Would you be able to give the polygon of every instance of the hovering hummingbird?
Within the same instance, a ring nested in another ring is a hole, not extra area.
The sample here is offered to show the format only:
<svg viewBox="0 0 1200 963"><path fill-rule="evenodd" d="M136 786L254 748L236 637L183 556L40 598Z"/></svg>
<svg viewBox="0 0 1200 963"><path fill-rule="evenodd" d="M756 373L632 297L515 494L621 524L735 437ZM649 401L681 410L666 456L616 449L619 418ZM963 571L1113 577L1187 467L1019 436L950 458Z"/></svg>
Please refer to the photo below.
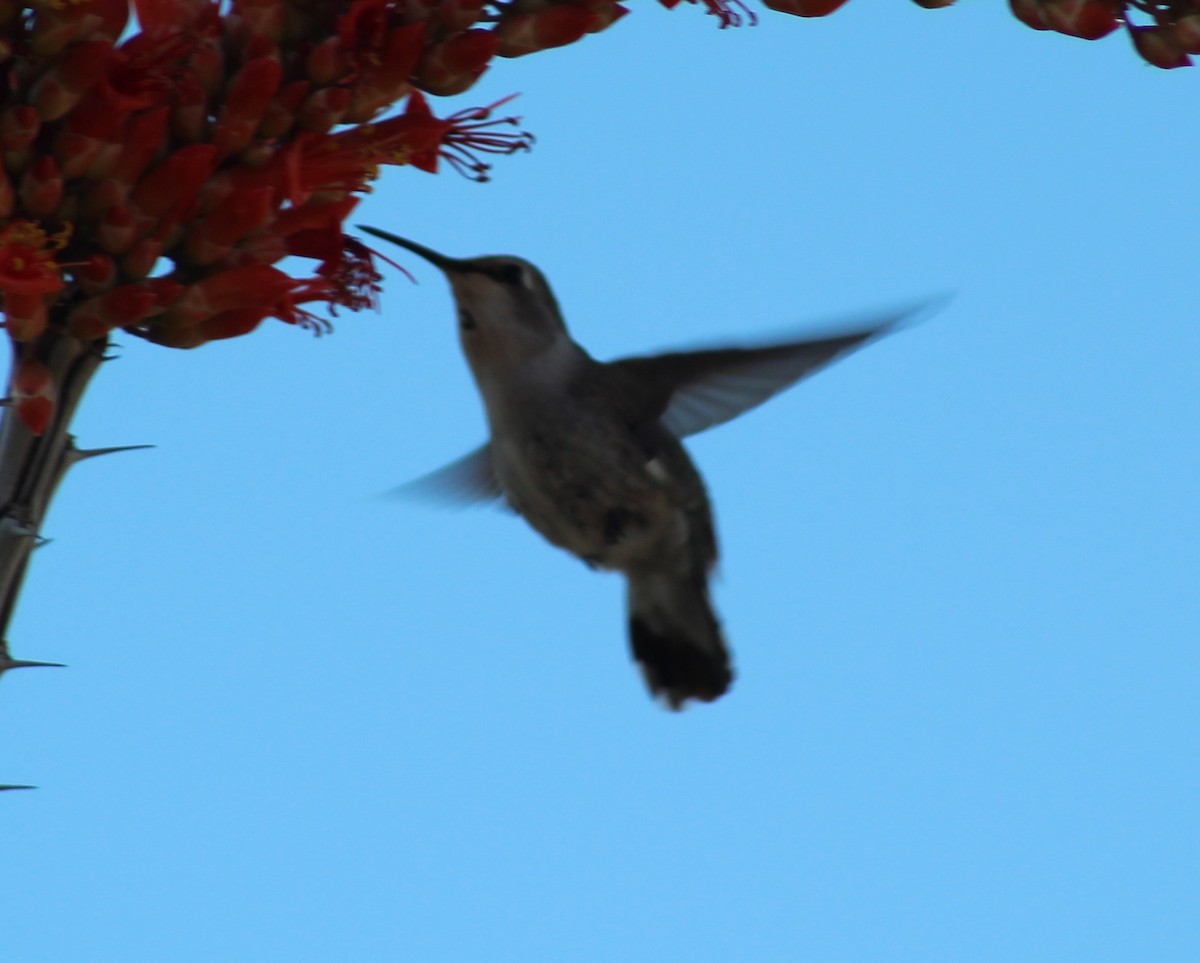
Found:
<svg viewBox="0 0 1200 963"><path fill-rule="evenodd" d="M465 503L502 500L548 540L593 567L619 571L626 576L629 636L632 653L652 694L674 710L691 700L714 701L728 690L733 678L729 652L709 597L708 579L718 556L712 512L703 481L680 440L736 417L841 356L878 337L921 309L900 310L841 334L757 347L732 347L635 357L604 363L596 361L570 337L547 280L533 264L511 255L455 259L381 229L360 225L360 229L405 248L439 268L448 278L456 305L460 342L485 406L491 438L485 445L405 488Z"/></svg>

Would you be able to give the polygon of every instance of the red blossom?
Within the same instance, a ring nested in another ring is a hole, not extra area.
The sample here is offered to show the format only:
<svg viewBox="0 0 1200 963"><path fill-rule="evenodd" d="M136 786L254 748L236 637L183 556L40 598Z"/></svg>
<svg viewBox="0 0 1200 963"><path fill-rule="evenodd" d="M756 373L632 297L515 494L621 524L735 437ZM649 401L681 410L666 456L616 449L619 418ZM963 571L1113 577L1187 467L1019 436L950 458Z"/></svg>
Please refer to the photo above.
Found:
<svg viewBox="0 0 1200 963"><path fill-rule="evenodd" d="M492 112L512 99L513 95L482 108L470 108L441 119L434 116L421 93L413 92L402 116L375 126L384 134L379 145L390 153L385 162L407 163L430 173L437 173L440 160L444 160L459 173L473 180L487 181L491 165L480 160L475 154L507 154L530 149L533 143L532 135L522 132L511 133L495 129L504 126L517 126L521 119L516 117L491 118Z"/></svg>
<svg viewBox="0 0 1200 963"><path fill-rule="evenodd" d="M13 221L0 232L0 289L6 296L14 294L48 294L61 290L64 286L60 266L55 259L57 252L63 248L69 238L69 232L49 235L37 225L27 221Z"/></svg>
<svg viewBox="0 0 1200 963"><path fill-rule="evenodd" d="M503 42L548 47L605 27L625 11L612 0L571 0L509 9L483 0L344 0L337 4L259 0L134 0L140 31L124 31L129 5L121 0L56 0L32 6L0 40L0 59L9 64L6 104L0 108L0 296L10 339L31 342L50 326L92 341L122 327L164 344L189 346L250 331L269 316L321 331L310 307L323 303L330 313L374 305L380 282L370 249L344 235L343 222L384 164L408 165L434 173L444 164L475 180L488 179L490 154L509 154L532 145L513 117L494 116L504 101L438 118L417 86L441 93L464 90L485 70ZM311 277L292 277L278 266L289 255L310 260ZM382 111L406 97L403 109L388 118ZM729 9L726 0L704 0L712 9Z"/></svg>
<svg viewBox="0 0 1200 963"><path fill-rule="evenodd" d="M34 223L27 221L11 221L0 233L0 294L4 295L5 328L13 341L32 341L45 330L48 320L46 296L63 291L62 267L54 258L66 244L71 232L49 235Z"/></svg>

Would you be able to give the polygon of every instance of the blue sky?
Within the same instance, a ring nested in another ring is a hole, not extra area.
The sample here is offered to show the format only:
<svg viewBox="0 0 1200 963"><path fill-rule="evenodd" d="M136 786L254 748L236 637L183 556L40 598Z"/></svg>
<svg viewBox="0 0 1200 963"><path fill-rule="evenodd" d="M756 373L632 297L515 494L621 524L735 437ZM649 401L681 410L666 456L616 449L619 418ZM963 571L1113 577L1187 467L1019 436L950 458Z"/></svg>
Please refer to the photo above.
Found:
<svg viewBox="0 0 1200 963"><path fill-rule="evenodd" d="M420 284L390 275L381 314L344 315L322 340L281 324L188 354L131 342L101 374L76 423L81 444L155 443L158 448L80 465L58 496L10 637L17 656L68 662L70 669L10 673L0 685L4 780L42 787L2 796L6 961L441 960L1189 961L1200 958L1197 677L1200 661L1196 255L1196 76L1145 67L1119 36L1094 44L1027 30L997 1L941 9L857 0L821 22L764 13L757 28L721 31L697 9L642 4L616 28L570 48L497 65L460 106L516 92L536 150L498 163L492 184L391 169L357 215L451 254L518 253L546 270L576 336L597 358L784 332L950 290L957 298L935 318L866 349L747 416L689 443L712 492L724 554L715 593L740 674L722 702L668 715L648 700L625 651L621 580L588 571L502 512L445 513L379 496L482 440L482 412L457 349L447 285L426 264L404 258Z"/></svg>

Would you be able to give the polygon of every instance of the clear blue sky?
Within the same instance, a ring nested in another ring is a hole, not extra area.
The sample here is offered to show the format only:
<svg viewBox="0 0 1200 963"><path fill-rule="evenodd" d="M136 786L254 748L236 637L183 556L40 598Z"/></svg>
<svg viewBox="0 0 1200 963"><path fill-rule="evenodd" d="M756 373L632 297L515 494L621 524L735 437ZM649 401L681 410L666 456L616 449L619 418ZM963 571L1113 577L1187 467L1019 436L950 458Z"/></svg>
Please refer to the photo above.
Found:
<svg viewBox="0 0 1200 963"><path fill-rule="evenodd" d="M38 783L38 792L2 794L4 959L13 963L252 961L1193 961L1200 958L1198 452L1197 73L1145 67L1120 36L1095 44L1029 31L998 0L927 12L911 4L856 0L824 22L764 14L759 28L721 31L701 11L642 4L616 28L573 47L498 65L460 106L516 92L537 149L499 164L491 185L392 169L358 215L454 255L517 252L547 271L577 338L599 357L779 332L952 289L958 298L936 318L866 350L690 447L710 483L724 552L716 596L741 674L726 700L671 716L648 700L626 655L620 579L592 573L501 512L445 513L377 496L480 442L482 417L456 341L447 286L427 265L405 258L421 284L390 275L382 314L343 316L326 339L274 323L252 337L186 354L132 342L101 375L77 423L81 444L157 443L158 448L79 466L58 497L11 636L15 653L72 667L10 674L0 683L1 781Z"/></svg>

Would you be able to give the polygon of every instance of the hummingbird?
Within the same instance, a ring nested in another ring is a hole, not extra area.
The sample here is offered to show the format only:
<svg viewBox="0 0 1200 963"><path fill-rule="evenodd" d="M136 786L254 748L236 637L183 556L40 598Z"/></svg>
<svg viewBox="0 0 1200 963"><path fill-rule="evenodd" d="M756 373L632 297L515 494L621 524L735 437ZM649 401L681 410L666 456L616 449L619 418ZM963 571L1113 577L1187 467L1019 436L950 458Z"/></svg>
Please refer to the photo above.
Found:
<svg viewBox="0 0 1200 963"><path fill-rule="evenodd" d="M882 336L925 306L896 311L841 333L750 347L721 347L597 362L570 335L546 277L530 262L507 254L456 259L384 230L359 224L360 229L423 258L447 276L454 299L460 343L485 408L490 437L485 444L452 463L403 487L410 493L433 495L462 504L502 501L547 540L593 568L619 571L626 577L629 648L652 695L673 711L691 701L712 702L727 692L734 678L729 649L710 598L709 581L718 553L713 514L704 482L681 439L732 419L840 357Z"/></svg>

